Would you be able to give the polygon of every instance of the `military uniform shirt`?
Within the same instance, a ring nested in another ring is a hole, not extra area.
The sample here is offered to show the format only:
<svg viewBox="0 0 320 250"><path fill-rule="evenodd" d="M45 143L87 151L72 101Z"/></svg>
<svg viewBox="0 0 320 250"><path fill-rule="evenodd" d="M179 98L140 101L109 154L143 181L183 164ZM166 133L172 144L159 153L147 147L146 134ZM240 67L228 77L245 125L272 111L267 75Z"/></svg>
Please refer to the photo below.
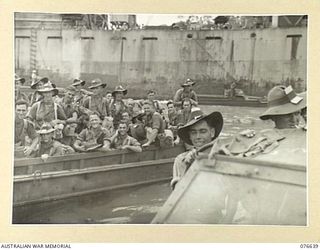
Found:
<svg viewBox="0 0 320 250"><path fill-rule="evenodd" d="M148 115L144 117L144 121L145 127L151 127L153 129L157 129L158 131L158 133L163 133L165 128L165 122L162 117L158 112L154 112L152 115Z"/></svg>
<svg viewBox="0 0 320 250"><path fill-rule="evenodd" d="M62 120L66 120L66 116L62 107L59 105L52 102L52 103L47 104L42 101L39 101L32 105L30 111L27 116L33 121L36 123L36 127L40 128L44 121L45 122L50 122L57 119ZM55 110L55 105L56 107L56 113Z"/></svg>
<svg viewBox="0 0 320 250"><path fill-rule="evenodd" d="M15 124L15 144L19 142L21 146L25 146L25 139L27 135L31 140L32 140L36 138L38 136L34 128L33 124L29 121L25 119L20 119L16 117Z"/></svg>
<svg viewBox="0 0 320 250"><path fill-rule="evenodd" d="M116 136L114 136L110 141L110 147L115 149L119 149L123 146L141 146L141 144L134 138L128 135L126 137L122 137L118 135Z"/></svg>

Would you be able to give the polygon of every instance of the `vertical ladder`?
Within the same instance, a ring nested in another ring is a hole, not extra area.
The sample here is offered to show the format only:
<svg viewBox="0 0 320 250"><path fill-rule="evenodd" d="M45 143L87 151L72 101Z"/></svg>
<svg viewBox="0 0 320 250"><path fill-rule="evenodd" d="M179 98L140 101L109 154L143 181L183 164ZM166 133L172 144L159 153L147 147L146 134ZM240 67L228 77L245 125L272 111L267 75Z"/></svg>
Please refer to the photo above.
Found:
<svg viewBox="0 0 320 250"><path fill-rule="evenodd" d="M31 29L30 49L30 70L36 70L37 66L37 30L33 28L34 29Z"/></svg>

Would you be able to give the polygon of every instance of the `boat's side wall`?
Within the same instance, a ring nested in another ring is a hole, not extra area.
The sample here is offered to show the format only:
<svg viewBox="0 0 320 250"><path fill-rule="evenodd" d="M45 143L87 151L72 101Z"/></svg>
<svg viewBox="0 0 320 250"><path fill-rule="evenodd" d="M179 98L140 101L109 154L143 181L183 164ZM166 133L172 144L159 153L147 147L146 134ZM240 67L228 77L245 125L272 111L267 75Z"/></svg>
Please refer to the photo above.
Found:
<svg viewBox="0 0 320 250"><path fill-rule="evenodd" d="M108 152L96 152L61 156L51 157L45 162L39 158L34 158L28 159L29 158L15 159L14 166L14 175L27 175L34 174L38 172L42 173L47 172L66 170L74 170L102 166L119 164L148 161L172 158L185 151L185 146L179 145L171 148L162 148L152 147L145 149L140 153L136 153L125 150L116 150Z"/></svg>
<svg viewBox="0 0 320 250"><path fill-rule="evenodd" d="M174 158L165 159L133 163L129 163L109 166L103 166L78 170L71 170L47 173L35 176L16 176L14 179L13 205L21 205L42 202L87 194L109 190L166 181L169 186L169 182L172 177L172 167Z"/></svg>

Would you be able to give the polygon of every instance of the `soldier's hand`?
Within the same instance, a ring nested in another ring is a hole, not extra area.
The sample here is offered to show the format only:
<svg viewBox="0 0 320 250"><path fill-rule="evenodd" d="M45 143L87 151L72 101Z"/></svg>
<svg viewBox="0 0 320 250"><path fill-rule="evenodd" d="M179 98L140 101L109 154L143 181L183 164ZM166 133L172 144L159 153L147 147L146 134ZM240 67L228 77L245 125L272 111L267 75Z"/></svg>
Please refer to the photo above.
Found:
<svg viewBox="0 0 320 250"><path fill-rule="evenodd" d="M196 106L197 106L197 102L195 100L191 99L190 100L191 105Z"/></svg>
<svg viewBox="0 0 320 250"><path fill-rule="evenodd" d="M82 152L86 152L85 147L86 146L78 146L76 149L77 151Z"/></svg>
<svg viewBox="0 0 320 250"><path fill-rule="evenodd" d="M187 164L191 164L195 159L197 155L197 153L196 149L191 149L193 150L190 150L188 154L187 153L183 161Z"/></svg>
<svg viewBox="0 0 320 250"><path fill-rule="evenodd" d="M27 146L26 146L23 151L26 156L29 156L32 152L32 148Z"/></svg>
<svg viewBox="0 0 320 250"><path fill-rule="evenodd" d="M42 153L41 158L44 162L46 162L49 156L48 154L43 154Z"/></svg>
<svg viewBox="0 0 320 250"><path fill-rule="evenodd" d="M148 142L144 144L143 143L142 147L146 147L150 146L150 143Z"/></svg>

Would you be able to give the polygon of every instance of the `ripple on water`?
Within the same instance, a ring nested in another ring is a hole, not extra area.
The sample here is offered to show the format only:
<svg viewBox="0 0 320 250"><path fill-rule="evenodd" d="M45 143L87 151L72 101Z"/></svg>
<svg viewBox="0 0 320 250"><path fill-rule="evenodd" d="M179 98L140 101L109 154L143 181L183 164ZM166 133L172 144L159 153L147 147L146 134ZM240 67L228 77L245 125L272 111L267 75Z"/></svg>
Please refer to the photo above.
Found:
<svg viewBox="0 0 320 250"><path fill-rule="evenodd" d="M224 123L222 131L220 137L232 136L238 133L243 130L250 129L257 131L264 129L271 128L274 126L272 121L266 120L268 121L263 121L258 117L266 110L265 108L245 107L218 106L205 106L201 105L200 107L205 113L209 113L214 111L218 111L222 113L224 119Z"/></svg>

